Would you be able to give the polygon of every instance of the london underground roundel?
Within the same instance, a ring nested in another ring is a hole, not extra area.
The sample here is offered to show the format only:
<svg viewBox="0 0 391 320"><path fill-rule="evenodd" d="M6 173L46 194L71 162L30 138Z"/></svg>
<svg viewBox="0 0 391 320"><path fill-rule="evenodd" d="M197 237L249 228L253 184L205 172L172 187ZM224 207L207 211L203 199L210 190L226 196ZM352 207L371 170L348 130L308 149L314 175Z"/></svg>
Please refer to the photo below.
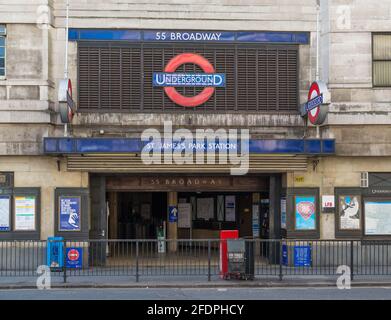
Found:
<svg viewBox="0 0 391 320"><path fill-rule="evenodd" d="M60 80L59 87L58 96L60 116L63 123L71 123L74 116L76 110L76 106L73 100L72 89L72 84L70 79L62 79L64 80Z"/></svg>
<svg viewBox="0 0 391 320"><path fill-rule="evenodd" d="M216 87L225 87L225 74L215 73L215 69L211 63L205 58L197 54L191 53L182 53L172 58L165 67L164 72L153 74L153 86L159 86L163 87L166 94L173 102L181 106L188 107L196 107L208 101L214 93ZM175 87L204 87L204 89L197 95L190 97L184 96L177 91ZM185 64L195 64L205 73L176 73L176 69Z"/></svg>
<svg viewBox="0 0 391 320"><path fill-rule="evenodd" d="M327 87L325 83L321 81L316 81L311 84L308 94L308 100L304 107L304 113L307 113L308 118L313 125L318 125L322 124L325 120L327 115L328 109L327 103L329 103L330 97Z"/></svg>

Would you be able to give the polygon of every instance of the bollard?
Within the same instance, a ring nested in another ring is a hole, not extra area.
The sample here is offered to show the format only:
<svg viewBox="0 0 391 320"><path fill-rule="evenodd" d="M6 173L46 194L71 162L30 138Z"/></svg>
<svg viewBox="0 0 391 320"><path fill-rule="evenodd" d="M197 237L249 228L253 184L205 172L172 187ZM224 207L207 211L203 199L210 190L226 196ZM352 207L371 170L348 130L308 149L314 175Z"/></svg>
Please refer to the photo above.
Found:
<svg viewBox="0 0 391 320"><path fill-rule="evenodd" d="M67 280L66 265L66 242L67 241L63 240L63 281L65 284Z"/></svg>
<svg viewBox="0 0 391 320"><path fill-rule="evenodd" d="M354 244L353 240L351 240L350 247L350 280L353 281L354 275L354 268L353 270L354 264L354 254L353 256L354 252Z"/></svg>
<svg viewBox="0 0 391 320"><path fill-rule="evenodd" d="M136 282L139 282L139 242L140 241L136 240Z"/></svg>
<svg viewBox="0 0 391 320"><path fill-rule="evenodd" d="M279 258L280 256L279 261L279 280L282 281L283 277L283 271L282 267L283 259L282 242L280 241L276 243L280 244L279 245Z"/></svg>
<svg viewBox="0 0 391 320"><path fill-rule="evenodd" d="M208 242L208 281L211 281L211 243L209 239Z"/></svg>

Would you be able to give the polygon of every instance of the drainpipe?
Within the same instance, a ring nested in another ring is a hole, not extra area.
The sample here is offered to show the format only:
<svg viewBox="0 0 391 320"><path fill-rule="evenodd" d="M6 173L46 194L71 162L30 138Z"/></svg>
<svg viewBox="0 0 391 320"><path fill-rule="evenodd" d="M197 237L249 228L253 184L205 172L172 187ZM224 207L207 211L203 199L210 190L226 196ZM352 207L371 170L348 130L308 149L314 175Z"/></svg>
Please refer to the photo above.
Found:
<svg viewBox="0 0 391 320"><path fill-rule="evenodd" d="M66 3L66 27L65 34L66 32L65 39L65 56L64 75L64 79L68 79L68 43L69 23L69 0L67 0ZM64 137L67 137L68 135L68 125L66 122L64 125Z"/></svg>
<svg viewBox="0 0 391 320"><path fill-rule="evenodd" d="M317 0L316 9L316 73L315 77L317 82L319 79L319 49L320 29L319 23L320 15L320 0ZM316 127L316 138L319 139L320 139L320 128L318 124Z"/></svg>

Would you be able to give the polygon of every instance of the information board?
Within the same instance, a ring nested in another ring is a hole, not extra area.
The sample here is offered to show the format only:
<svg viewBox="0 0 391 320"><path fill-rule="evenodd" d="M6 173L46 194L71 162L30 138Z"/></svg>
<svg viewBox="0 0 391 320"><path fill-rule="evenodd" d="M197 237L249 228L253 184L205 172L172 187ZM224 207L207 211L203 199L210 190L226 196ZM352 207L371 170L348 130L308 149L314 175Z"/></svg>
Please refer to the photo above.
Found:
<svg viewBox="0 0 391 320"><path fill-rule="evenodd" d="M367 201L365 204L365 235L391 235L391 202L384 202Z"/></svg>
<svg viewBox="0 0 391 320"><path fill-rule="evenodd" d="M36 196L15 196L14 200L15 208L15 231L28 231L35 230L35 226L36 204Z"/></svg>
<svg viewBox="0 0 391 320"><path fill-rule="evenodd" d="M190 203L178 203L178 228L190 228L191 226L191 216L192 208Z"/></svg>
<svg viewBox="0 0 391 320"><path fill-rule="evenodd" d="M1 195L0 198L0 231L10 231L10 196L6 195Z"/></svg>

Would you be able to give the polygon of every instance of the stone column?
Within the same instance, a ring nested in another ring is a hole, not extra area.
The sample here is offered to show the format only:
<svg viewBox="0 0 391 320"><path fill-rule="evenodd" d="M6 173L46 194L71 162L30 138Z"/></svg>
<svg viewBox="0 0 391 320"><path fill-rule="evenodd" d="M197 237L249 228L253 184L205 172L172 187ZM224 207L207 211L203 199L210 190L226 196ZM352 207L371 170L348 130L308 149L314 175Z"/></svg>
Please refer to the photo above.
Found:
<svg viewBox="0 0 391 320"><path fill-rule="evenodd" d="M280 175L271 175L270 178L269 201L269 239L281 239L281 230L280 207L280 201L282 190L282 180ZM269 249L269 260L274 263L279 263L279 245L275 242L271 242Z"/></svg>

